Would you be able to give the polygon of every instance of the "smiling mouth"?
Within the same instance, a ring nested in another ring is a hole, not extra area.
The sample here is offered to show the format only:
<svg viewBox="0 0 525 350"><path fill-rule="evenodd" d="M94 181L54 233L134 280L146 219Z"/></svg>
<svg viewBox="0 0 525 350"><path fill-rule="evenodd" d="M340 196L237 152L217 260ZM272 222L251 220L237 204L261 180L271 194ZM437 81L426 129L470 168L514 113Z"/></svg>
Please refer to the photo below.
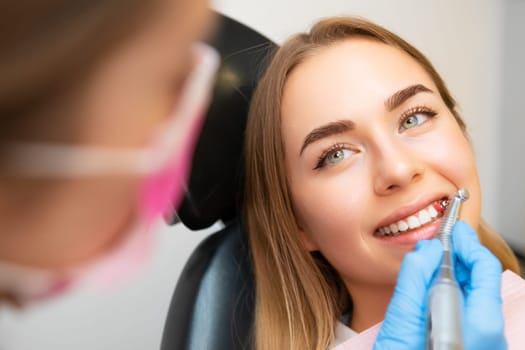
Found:
<svg viewBox="0 0 525 350"><path fill-rule="evenodd" d="M375 236L397 236L411 231L433 222L442 216L448 204L448 199L444 198L431 203L431 204L415 213L404 218L388 225L378 228L374 233Z"/></svg>

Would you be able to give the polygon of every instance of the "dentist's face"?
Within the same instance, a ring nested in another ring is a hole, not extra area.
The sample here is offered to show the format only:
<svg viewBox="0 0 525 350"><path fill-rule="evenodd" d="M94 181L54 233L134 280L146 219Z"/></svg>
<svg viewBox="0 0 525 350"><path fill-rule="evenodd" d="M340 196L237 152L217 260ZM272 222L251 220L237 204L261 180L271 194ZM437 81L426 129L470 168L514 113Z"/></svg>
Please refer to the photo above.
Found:
<svg viewBox="0 0 525 350"><path fill-rule="evenodd" d="M61 102L68 109L62 120L76 119L74 133L65 128L43 125L38 129L39 141L64 143L118 149L135 149L147 146L152 140L152 136L161 123L170 117L180 98L180 91L193 64L190 49L195 41L201 39L210 28L211 13L206 0L161 0L150 16L144 20L145 25L113 47L93 70L89 77L72 95L69 100ZM111 177L86 177L46 180L38 183L24 179L11 179L9 184L22 188L32 186L52 189L39 196L33 203L29 196L0 197L0 220L5 228L0 233L0 261L55 270L85 263L99 256L120 242L136 222L139 215L137 201L141 181L133 176L115 176ZM38 206L36 210L25 211L28 202ZM6 186L1 180L0 185Z"/></svg>
<svg viewBox="0 0 525 350"><path fill-rule="evenodd" d="M320 251L341 275L347 286L354 284L394 284L403 256L414 247L417 240L434 238L439 221L439 201L461 187L467 188L472 196L463 206L461 218L477 228L480 214L480 187L471 147L453 115L442 100L432 79L416 61L403 51L375 41L364 39L350 39L323 49L298 66L287 79L282 104L282 137L285 149L285 165L296 214L301 230L300 235L307 249Z"/></svg>

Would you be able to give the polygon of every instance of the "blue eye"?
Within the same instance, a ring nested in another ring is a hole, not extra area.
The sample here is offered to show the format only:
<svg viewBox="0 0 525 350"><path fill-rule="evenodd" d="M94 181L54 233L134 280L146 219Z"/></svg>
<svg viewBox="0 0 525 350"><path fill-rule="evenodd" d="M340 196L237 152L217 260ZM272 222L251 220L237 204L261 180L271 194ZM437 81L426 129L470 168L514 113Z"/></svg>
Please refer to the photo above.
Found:
<svg viewBox="0 0 525 350"><path fill-rule="evenodd" d="M336 164L343 160L349 155L349 151L344 149L340 149L333 152L326 157L326 162L332 164Z"/></svg>
<svg viewBox="0 0 525 350"><path fill-rule="evenodd" d="M408 129L416 126L421 124L426 121L427 118L428 117L422 114L416 114L408 117L402 122L402 127L406 129Z"/></svg>
<svg viewBox="0 0 525 350"><path fill-rule="evenodd" d="M313 169L318 169L322 168L326 166L330 166L335 165L341 162L351 156L354 152L348 149L341 145L336 145L323 154L319 159L315 168Z"/></svg>
<svg viewBox="0 0 525 350"><path fill-rule="evenodd" d="M402 131L416 127L426 122L430 118L434 117L437 113L425 107L417 107L410 110L403 114L401 118L399 130Z"/></svg>

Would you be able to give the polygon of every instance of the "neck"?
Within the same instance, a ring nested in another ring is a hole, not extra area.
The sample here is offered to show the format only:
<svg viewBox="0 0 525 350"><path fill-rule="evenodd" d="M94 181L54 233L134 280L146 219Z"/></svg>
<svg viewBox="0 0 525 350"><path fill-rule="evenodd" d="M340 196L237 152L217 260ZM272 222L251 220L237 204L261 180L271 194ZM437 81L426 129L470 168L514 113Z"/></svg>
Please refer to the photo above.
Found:
<svg viewBox="0 0 525 350"><path fill-rule="evenodd" d="M348 288L351 296L353 305L352 314L352 320L350 326L355 332L361 332L382 321L383 320L388 306L393 294L394 289L394 285L385 285L379 286L376 284L365 284L353 283Z"/></svg>

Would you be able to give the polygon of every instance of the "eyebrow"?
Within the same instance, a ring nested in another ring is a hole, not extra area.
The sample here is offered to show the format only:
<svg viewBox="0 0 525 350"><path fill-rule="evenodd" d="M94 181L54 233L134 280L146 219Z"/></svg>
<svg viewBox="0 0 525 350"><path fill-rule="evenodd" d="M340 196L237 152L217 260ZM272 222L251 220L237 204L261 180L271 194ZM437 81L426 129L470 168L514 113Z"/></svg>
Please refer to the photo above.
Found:
<svg viewBox="0 0 525 350"><path fill-rule="evenodd" d="M433 91L425 86L421 84L415 84L402 89L396 92L388 98L385 102L385 106L389 112L403 104L407 100L417 94L421 92L433 93Z"/></svg>
<svg viewBox="0 0 525 350"><path fill-rule="evenodd" d="M323 138L333 135L343 133L350 130L354 129L355 125L352 121L348 120L341 120L339 121L331 122L315 129L308 134L305 139L302 146L300 152L300 156L308 145L317 141Z"/></svg>

